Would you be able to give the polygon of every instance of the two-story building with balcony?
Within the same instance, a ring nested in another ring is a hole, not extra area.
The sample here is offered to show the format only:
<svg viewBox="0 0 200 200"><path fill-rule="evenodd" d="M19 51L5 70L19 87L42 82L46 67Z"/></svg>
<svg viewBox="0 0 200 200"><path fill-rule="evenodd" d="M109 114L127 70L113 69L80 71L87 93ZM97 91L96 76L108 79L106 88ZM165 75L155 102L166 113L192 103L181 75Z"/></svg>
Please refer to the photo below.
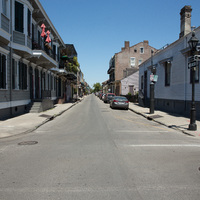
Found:
<svg viewBox="0 0 200 200"><path fill-rule="evenodd" d="M63 98L66 92L65 85L67 78L62 72L57 73L51 68L59 69L60 55L60 50L65 48L65 44L52 23L39 1L40 0L0 0L0 27L0 118L5 118L17 115L28 111L30 103L40 102L40 106L36 109L40 111L53 107L54 102L56 102L58 98ZM42 34L44 31L46 35Z"/></svg>

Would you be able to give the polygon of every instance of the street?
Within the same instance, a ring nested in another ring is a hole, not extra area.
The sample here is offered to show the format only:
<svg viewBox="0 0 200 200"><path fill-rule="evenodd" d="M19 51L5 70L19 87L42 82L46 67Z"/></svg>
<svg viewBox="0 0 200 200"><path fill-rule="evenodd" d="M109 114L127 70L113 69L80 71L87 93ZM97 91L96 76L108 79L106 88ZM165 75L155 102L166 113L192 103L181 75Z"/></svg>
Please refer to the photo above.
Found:
<svg viewBox="0 0 200 200"><path fill-rule="evenodd" d="M88 95L83 101L53 120L42 126L33 132L28 134L0 140L0 200L59 200L57 199L68 200L137 200L199 200L200 194L200 141L196 138L184 134L151 121L149 121L129 110L110 109L109 104L106 104L94 95Z"/></svg>

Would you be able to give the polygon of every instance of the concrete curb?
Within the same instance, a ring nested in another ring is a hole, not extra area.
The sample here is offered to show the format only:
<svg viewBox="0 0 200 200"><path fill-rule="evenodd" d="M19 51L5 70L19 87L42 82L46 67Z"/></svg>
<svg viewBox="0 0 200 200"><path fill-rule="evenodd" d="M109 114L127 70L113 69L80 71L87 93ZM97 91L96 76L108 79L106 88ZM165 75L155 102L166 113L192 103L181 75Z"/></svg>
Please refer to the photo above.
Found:
<svg viewBox="0 0 200 200"><path fill-rule="evenodd" d="M154 119L150 116L146 115L134 110L135 109L130 108L128 109L135 113L142 116L147 119L150 120L151 120L162 125L167 127L181 132L189 136L191 136L195 137L195 136L191 134L186 131L180 129L176 127L172 127L171 125L168 125L164 123Z"/></svg>

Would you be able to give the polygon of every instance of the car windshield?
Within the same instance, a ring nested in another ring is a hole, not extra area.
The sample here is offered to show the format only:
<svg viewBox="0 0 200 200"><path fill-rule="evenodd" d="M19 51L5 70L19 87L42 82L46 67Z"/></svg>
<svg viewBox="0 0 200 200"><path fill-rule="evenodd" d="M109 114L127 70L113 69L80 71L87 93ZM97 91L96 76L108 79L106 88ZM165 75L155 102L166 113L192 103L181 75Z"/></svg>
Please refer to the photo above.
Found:
<svg viewBox="0 0 200 200"><path fill-rule="evenodd" d="M122 97L118 96L120 97L116 97L113 99L123 101L128 101L126 97Z"/></svg>
<svg viewBox="0 0 200 200"><path fill-rule="evenodd" d="M110 97L116 96L113 94L108 94L109 98Z"/></svg>

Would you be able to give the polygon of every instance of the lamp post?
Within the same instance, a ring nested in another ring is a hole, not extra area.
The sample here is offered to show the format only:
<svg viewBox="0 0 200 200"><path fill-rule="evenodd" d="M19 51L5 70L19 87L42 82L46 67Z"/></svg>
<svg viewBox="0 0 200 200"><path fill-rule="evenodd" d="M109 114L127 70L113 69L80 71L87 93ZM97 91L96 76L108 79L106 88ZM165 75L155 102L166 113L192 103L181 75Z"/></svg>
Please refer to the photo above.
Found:
<svg viewBox="0 0 200 200"><path fill-rule="evenodd" d="M150 114L154 114L154 82L153 78L149 81L151 81L150 86ZM153 55L154 51L152 49L151 52L151 76L154 76L155 72L155 66L153 66Z"/></svg>
<svg viewBox="0 0 200 200"><path fill-rule="evenodd" d="M197 130L197 126L195 122L196 120L196 116L195 99L195 76L196 66L195 66L191 68L192 76L192 98L190 114L190 123L188 129L191 130L195 130L193 131ZM194 51L196 51L196 47L199 41L195 36L195 32L192 32L192 36L188 42L189 46L191 50L191 56L194 56L196 52Z"/></svg>

